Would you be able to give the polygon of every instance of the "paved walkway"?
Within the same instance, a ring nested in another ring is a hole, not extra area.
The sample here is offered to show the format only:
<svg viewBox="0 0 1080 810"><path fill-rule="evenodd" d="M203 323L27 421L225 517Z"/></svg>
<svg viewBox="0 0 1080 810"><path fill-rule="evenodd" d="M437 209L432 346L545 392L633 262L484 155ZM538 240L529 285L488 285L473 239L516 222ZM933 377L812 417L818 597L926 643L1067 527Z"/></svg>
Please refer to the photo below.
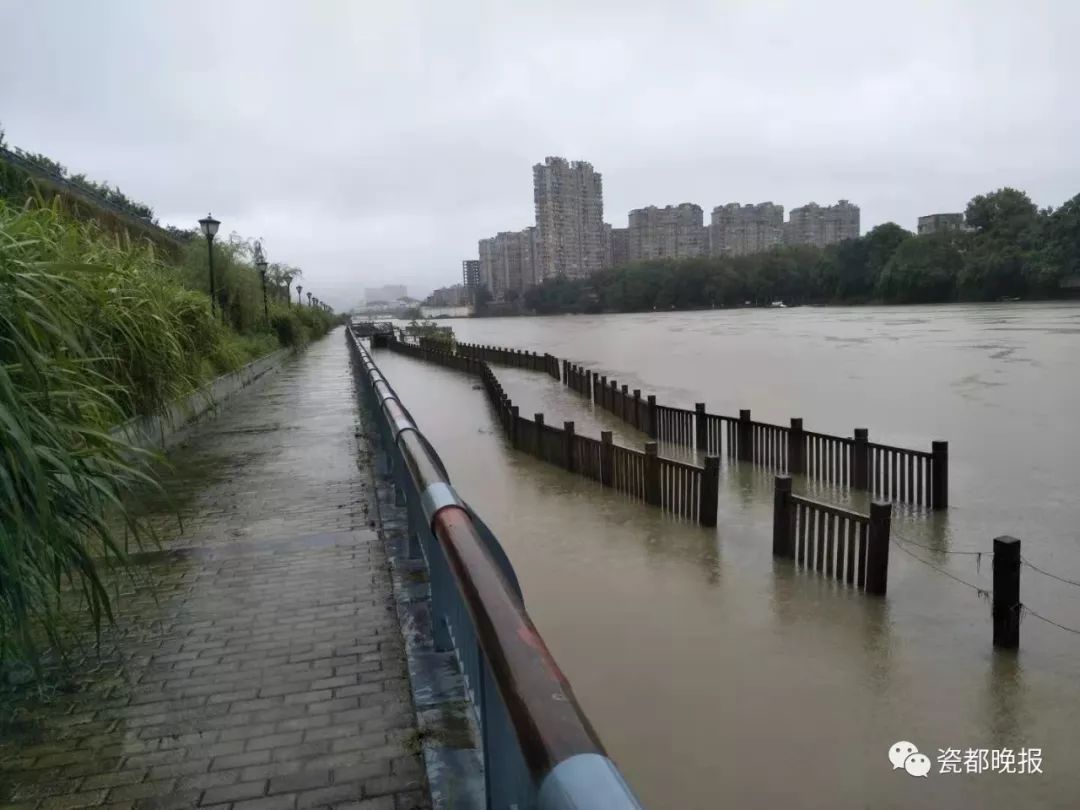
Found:
<svg viewBox="0 0 1080 810"><path fill-rule="evenodd" d="M146 555L135 584L122 584L120 626L111 632L102 658L90 657L51 698L22 703L0 735L0 807L49 809L94 806L113 808L231 807L235 810L328 807L398 810L429 807L402 644L383 546L367 513L374 515L372 480L358 433L359 421L346 347L340 329L231 404L178 452L166 486L182 516L183 530L165 507L149 515L162 534L163 551Z"/></svg>

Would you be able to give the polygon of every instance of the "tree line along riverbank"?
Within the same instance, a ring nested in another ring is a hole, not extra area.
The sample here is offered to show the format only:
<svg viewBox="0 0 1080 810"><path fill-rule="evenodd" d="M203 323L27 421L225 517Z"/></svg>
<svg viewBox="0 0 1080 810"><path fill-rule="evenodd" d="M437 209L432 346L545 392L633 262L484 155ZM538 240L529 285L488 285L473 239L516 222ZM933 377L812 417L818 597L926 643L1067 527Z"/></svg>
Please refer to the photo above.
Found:
<svg viewBox="0 0 1080 810"><path fill-rule="evenodd" d="M1038 209L1025 192L1007 187L972 199L966 209L966 229L917 236L891 222L879 225L861 237L822 248L792 245L749 256L648 260L602 271L586 279L552 278L524 293L523 306L537 314L650 311L764 305L777 300L790 304L894 303L900 304L1060 297L1063 281L1080 274L1080 194L1055 209Z"/></svg>
<svg viewBox="0 0 1080 810"><path fill-rule="evenodd" d="M261 279L252 262L252 244L235 236L214 241L214 265L221 306L215 314L208 293L208 253L205 239L188 238L177 255L161 251L152 242L95 219L73 216L61 196L0 197L0 683L15 669L36 666L41 650L61 648L70 620L99 627L112 615L110 592L101 573L109 566L126 563L128 548L137 549L145 536L127 509L133 494L153 485L152 456L138 452L110 434L110 429L131 417L161 413L167 404L215 377L283 346L299 346L325 333L337 320L331 312L290 304L287 290L297 272L286 267L287 278L271 278L264 312Z"/></svg>

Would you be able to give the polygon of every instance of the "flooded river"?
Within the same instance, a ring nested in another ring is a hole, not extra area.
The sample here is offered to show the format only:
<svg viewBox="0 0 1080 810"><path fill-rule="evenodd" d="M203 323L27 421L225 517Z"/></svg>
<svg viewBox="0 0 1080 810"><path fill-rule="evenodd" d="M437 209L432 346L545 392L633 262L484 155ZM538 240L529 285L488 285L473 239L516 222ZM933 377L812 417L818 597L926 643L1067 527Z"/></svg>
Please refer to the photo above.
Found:
<svg viewBox="0 0 1080 810"><path fill-rule="evenodd" d="M989 609L991 559L948 552L989 549L996 534L1021 537L1026 558L1057 575L1080 581L1080 430L1080 305L1003 305L872 309L803 309L451 321L458 339L539 350L584 363L668 404L686 407L703 400L712 412L732 414L749 407L757 419L781 423L800 415L809 429L849 435L853 427L869 427L871 439L928 450L931 438L950 440L951 507L945 516L899 514L895 524L904 546L891 548L889 596L880 601L774 561L771 555L771 477L763 470L735 465L724 468L717 530L687 525L507 448L475 380L380 350L374 357L439 451L457 488L498 534L519 574L526 603L602 738L648 807L933 808L1075 808L1080 802L1080 777L1073 754L1080 741L1080 636L1026 616L1018 655L993 653ZM573 418L580 433L614 428L617 442L633 445L642 438L542 375L499 368L499 376L524 415L542 410L551 425ZM940 773L939 749L1041 749L1041 774ZM1023 568L1020 598L1033 609L1069 627L1080 628L1080 589ZM892 769L886 752L898 739L913 742L934 764L925 780Z"/></svg>

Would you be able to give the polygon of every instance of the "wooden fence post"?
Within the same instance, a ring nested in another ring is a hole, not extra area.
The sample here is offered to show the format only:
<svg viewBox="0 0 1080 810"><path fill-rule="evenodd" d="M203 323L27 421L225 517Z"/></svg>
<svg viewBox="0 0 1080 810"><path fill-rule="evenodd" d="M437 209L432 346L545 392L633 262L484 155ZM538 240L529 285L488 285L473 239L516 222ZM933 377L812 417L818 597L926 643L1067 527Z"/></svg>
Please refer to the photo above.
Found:
<svg viewBox="0 0 1080 810"><path fill-rule="evenodd" d="M869 490L870 472L868 437L868 428L855 428L854 433L854 442L852 446L851 475L852 487L858 489Z"/></svg>
<svg viewBox="0 0 1080 810"><path fill-rule="evenodd" d="M790 429L788 433L788 475L805 474L805 437L802 418L790 418Z"/></svg>
<svg viewBox="0 0 1080 810"><path fill-rule="evenodd" d="M739 413L738 432L738 460L748 462L753 460L751 413L749 409L740 409Z"/></svg>
<svg viewBox="0 0 1080 810"><path fill-rule="evenodd" d="M948 441L932 441L932 479L933 483L932 502L932 509L946 509L948 505Z"/></svg>
<svg viewBox="0 0 1080 810"><path fill-rule="evenodd" d="M891 518L892 504L875 501L870 504L870 517L866 566L865 590L869 593L884 596L887 589L888 565Z"/></svg>
<svg viewBox="0 0 1080 810"><path fill-rule="evenodd" d="M661 506L660 467L657 442L647 442L644 446L645 457L644 462L644 469L645 499L647 503L656 506Z"/></svg>
<svg viewBox="0 0 1080 810"><path fill-rule="evenodd" d="M601 438L600 456L601 470L601 482L602 486L607 487L613 486L614 449L611 431L601 431Z"/></svg>
<svg viewBox="0 0 1080 810"><path fill-rule="evenodd" d="M701 489L699 495L699 524L708 527L717 526L719 476L720 464L720 458L715 454L706 456L700 485Z"/></svg>
<svg viewBox="0 0 1080 810"><path fill-rule="evenodd" d="M647 418L647 433L651 438L656 439L658 431L657 406L655 395L648 395L647 400L648 417Z"/></svg>
<svg viewBox="0 0 1080 810"><path fill-rule="evenodd" d="M774 480L773 556L794 559L794 527L792 503L792 481L789 475L778 475Z"/></svg>
<svg viewBox="0 0 1080 810"><path fill-rule="evenodd" d="M544 438L545 434L544 425L544 417L543 413L537 413L534 415L535 429L534 445L533 452L534 456L545 461L545 445Z"/></svg>
<svg viewBox="0 0 1080 810"><path fill-rule="evenodd" d="M569 472L574 472L575 421L564 421L564 439L565 467Z"/></svg>
<svg viewBox="0 0 1080 810"><path fill-rule="evenodd" d="M992 606L993 628L993 646L1012 650L1018 648L1021 607L1019 591L1021 559L1021 540L1007 535L993 539L993 599Z"/></svg>
<svg viewBox="0 0 1080 810"><path fill-rule="evenodd" d="M707 425L705 407L705 403L695 403L695 448L702 451L707 449Z"/></svg>
<svg viewBox="0 0 1080 810"><path fill-rule="evenodd" d="M602 408L607 409L606 399L608 388L608 381L606 376L601 375L599 379L600 383L600 389L598 393L598 397L597 404Z"/></svg>
<svg viewBox="0 0 1080 810"><path fill-rule="evenodd" d="M620 412L620 416L625 423L630 421L627 414L629 399L629 391L627 385L621 385Z"/></svg>
<svg viewBox="0 0 1080 810"><path fill-rule="evenodd" d="M618 384L616 380L612 379L609 383L609 388L607 392L607 408L612 414L617 414L615 406L618 390Z"/></svg>
<svg viewBox="0 0 1080 810"><path fill-rule="evenodd" d="M633 418L632 425L637 429L641 430L641 393L640 389L633 389Z"/></svg>
<svg viewBox="0 0 1080 810"><path fill-rule="evenodd" d="M510 416L509 434L512 448L519 449L519 437L518 432L519 406L510 406Z"/></svg>
<svg viewBox="0 0 1080 810"><path fill-rule="evenodd" d="M570 376L568 371L569 363L567 360L563 359L562 362L562 375L564 384L569 385L570 380L569 377Z"/></svg>
<svg viewBox="0 0 1080 810"><path fill-rule="evenodd" d="M592 400L596 405L600 405L600 380L598 372L592 372L591 376L592 384Z"/></svg>

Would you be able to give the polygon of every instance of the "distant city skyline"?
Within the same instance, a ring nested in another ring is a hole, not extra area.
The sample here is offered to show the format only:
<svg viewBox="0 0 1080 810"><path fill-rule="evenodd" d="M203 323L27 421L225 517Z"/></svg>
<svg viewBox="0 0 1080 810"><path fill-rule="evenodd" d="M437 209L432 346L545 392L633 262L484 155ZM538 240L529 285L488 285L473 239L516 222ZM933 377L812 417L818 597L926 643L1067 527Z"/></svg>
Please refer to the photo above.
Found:
<svg viewBox="0 0 1080 810"><path fill-rule="evenodd" d="M709 224L705 224L703 207L690 202L662 206L650 205L628 211L626 228L605 222L602 175L588 161L549 156L533 166L533 196L535 204L535 225L478 239L477 260L466 259L461 262L466 269L475 260L474 288L485 288L495 302L516 301L529 289L552 277L587 278L603 269L643 260L750 255L781 245L825 246L861 236L861 209L845 198L832 205L821 205L813 201L791 209L788 220L784 221L784 206L768 202L753 204L727 203L713 207ZM470 286L467 269L462 282ZM446 298L446 287L435 291Z"/></svg>
<svg viewBox="0 0 1080 810"><path fill-rule="evenodd" d="M41 153L152 206L163 223L188 228L212 210L224 233L263 239L268 259L304 268L304 284L336 307L351 306L368 286L401 282L416 296L454 281L457 262L476 257L477 239L536 224L530 167L545 155L586 156L603 175L603 207L615 227L631 209L692 201L709 217L714 204L770 200L789 207L849 199L860 205L862 232L889 220L914 231L919 215L963 211L971 197L1008 185L1025 190L1040 207L1060 205L1080 191L1080 122L1073 103L1080 56L1069 37L1080 25L1080 4L1059 2L1022 5L1001 3L869 4L852 0L763 3L688 3L676 15L658 4L479 4L265 4L76 3L40 0L0 4L0 28L10 33L0 54L0 74L6 77L0 123L10 144ZM50 69L25 70L41 58L40 42L49 41Z"/></svg>

